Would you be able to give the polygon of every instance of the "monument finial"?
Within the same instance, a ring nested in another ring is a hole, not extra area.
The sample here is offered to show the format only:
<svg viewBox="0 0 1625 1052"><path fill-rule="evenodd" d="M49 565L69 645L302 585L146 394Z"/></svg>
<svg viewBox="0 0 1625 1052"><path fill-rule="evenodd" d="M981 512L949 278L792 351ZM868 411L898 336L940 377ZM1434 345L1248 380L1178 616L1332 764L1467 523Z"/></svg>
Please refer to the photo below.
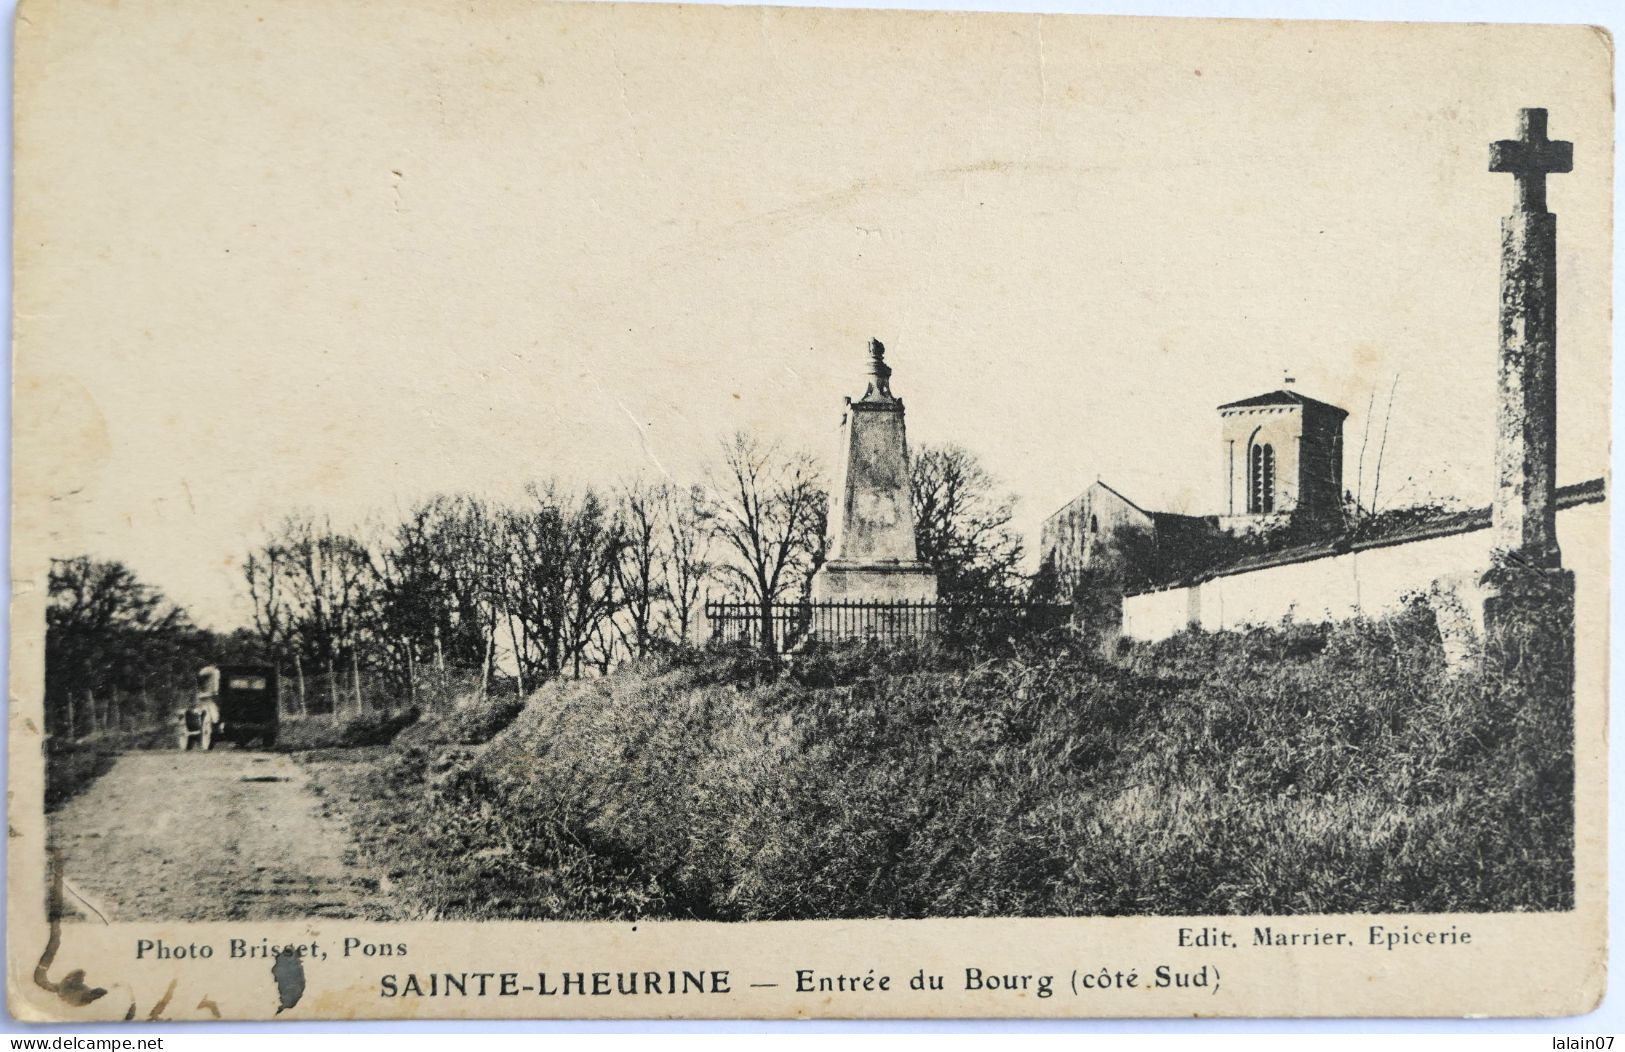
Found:
<svg viewBox="0 0 1625 1052"><path fill-rule="evenodd" d="M871 338L869 342L870 366L870 380L862 401L868 402L896 400L889 389L889 381L892 370L884 361L885 347L878 339Z"/></svg>

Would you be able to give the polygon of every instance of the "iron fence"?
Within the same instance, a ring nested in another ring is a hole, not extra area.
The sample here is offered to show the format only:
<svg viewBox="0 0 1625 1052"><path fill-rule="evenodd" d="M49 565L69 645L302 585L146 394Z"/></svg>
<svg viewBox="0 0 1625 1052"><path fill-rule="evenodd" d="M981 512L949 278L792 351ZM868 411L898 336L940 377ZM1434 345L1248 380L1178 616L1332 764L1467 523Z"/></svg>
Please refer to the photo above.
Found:
<svg viewBox="0 0 1625 1052"><path fill-rule="evenodd" d="M1015 603L1005 604L973 604L930 601L882 601L830 600L767 604L731 601L708 601L705 606L712 641L742 643L780 653L808 640L872 639L890 643L934 635L951 637L980 633L1022 634L1048 629L1065 623L1071 610L1064 605Z"/></svg>

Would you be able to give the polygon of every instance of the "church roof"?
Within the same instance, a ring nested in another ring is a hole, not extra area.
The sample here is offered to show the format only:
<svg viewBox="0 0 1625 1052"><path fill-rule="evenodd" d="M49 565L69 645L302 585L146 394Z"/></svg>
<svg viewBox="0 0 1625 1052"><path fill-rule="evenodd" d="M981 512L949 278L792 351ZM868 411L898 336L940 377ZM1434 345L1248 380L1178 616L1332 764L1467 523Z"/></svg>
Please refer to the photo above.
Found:
<svg viewBox="0 0 1625 1052"><path fill-rule="evenodd" d="M1100 488L1110 493L1130 507L1144 515L1153 514L1143 508L1113 487L1098 479L1090 488Z"/></svg>
<svg viewBox="0 0 1625 1052"><path fill-rule="evenodd" d="M1124 505L1148 519L1155 525L1180 524L1188 522L1212 522L1212 516L1198 516L1180 513L1157 511L1143 507L1112 486L1097 478L1077 496L1048 517L1047 522L1065 514L1081 501L1088 494L1100 491L1110 494Z"/></svg>
<svg viewBox="0 0 1625 1052"><path fill-rule="evenodd" d="M1289 390L1279 389L1274 391L1219 405L1218 410L1271 405L1301 405L1330 411L1347 417L1347 411L1334 405Z"/></svg>

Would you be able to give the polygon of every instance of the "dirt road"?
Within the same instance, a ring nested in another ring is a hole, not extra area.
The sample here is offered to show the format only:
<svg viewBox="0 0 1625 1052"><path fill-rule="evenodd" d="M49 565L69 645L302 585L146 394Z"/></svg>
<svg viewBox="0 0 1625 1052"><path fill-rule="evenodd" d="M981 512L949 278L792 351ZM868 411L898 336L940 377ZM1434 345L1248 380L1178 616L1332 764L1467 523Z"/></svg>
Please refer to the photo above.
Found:
<svg viewBox="0 0 1625 1052"><path fill-rule="evenodd" d="M122 754L108 772L51 816L51 844L64 855L66 913L108 920L240 920L313 916L380 917L375 885L362 870L342 818L332 815L309 786L305 769L287 755L224 749L208 752L134 751Z"/></svg>

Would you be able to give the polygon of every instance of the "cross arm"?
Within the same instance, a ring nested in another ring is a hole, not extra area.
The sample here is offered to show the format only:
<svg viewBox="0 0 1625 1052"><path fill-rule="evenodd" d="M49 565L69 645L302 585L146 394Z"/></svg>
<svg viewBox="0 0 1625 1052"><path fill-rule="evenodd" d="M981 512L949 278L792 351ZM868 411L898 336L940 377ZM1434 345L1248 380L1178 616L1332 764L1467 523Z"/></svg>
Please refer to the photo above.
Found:
<svg viewBox="0 0 1625 1052"><path fill-rule="evenodd" d="M1530 174L1567 173L1573 170L1573 143L1568 141L1529 142L1520 140L1503 140L1490 143L1489 171L1494 172L1505 172L1521 175Z"/></svg>

